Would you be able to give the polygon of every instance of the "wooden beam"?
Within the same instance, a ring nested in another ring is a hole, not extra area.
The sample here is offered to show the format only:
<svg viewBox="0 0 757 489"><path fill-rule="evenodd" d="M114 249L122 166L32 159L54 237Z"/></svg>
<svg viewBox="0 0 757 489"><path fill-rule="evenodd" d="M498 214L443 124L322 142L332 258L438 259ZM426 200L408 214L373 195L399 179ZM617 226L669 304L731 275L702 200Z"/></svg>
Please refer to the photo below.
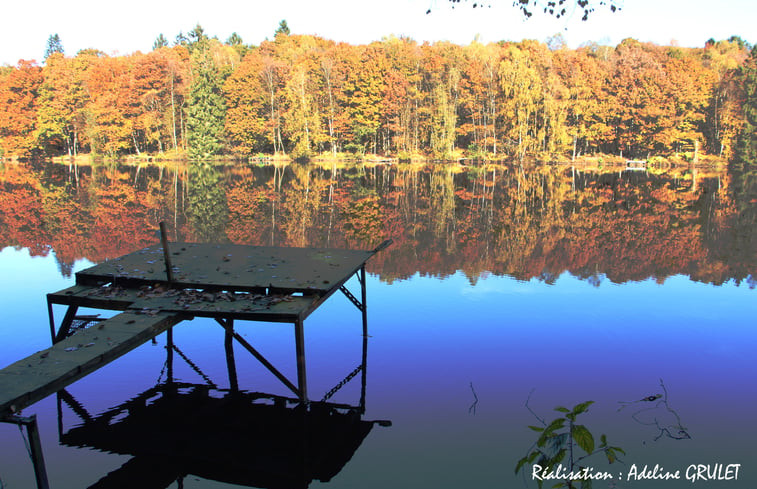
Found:
<svg viewBox="0 0 757 489"><path fill-rule="evenodd" d="M50 348L35 353L0 370L0 417L16 413L36 402L58 391L139 346L177 323L182 319L180 315L165 313L158 313L153 315L124 312L104 321L98 325L79 332L58 342Z"/></svg>

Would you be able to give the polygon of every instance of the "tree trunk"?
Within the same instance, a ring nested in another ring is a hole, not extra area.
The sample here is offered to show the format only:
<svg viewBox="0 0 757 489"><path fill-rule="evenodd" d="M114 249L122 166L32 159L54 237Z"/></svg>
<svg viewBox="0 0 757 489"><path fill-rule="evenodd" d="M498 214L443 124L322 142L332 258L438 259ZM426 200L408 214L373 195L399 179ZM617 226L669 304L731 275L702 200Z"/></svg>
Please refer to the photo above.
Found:
<svg viewBox="0 0 757 489"><path fill-rule="evenodd" d="M574 134L573 141L573 147L572 158L572 162L575 162L576 156L577 138Z"/></svg>
<svg viewBox="0 0 757 489"><path fill-rule="evenodd" d="M177 148L176 125L175 111L175 107L174 96L175 98L174 89L174 83L173 74L171 74L171 103L172 115L171 113L172 119L172 128L173 146L175 151Z"/></svg>

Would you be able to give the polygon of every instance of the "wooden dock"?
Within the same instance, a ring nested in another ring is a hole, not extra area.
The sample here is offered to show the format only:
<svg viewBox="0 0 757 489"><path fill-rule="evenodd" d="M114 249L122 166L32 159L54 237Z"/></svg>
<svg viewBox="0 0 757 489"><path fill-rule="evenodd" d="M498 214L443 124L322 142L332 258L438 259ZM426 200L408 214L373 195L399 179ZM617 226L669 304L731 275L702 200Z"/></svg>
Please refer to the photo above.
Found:
<svg viewBox="0 0 757 489"><path fill-rule="evenodd" d="M341 291L361 312L364 343L367 336L367 316L365 262L392 243L390 239L371 251L309 248L290 248L188 243L171 243L170 248L164 237L163 243L99 264L77 273L75 285L47 295L52 347L35 353L0 370L0 420L27 426L33 447L38 488L48 487L34 418L19 417L21 410L93 372L160 334L166 332L169 376L171 370L173 350L172 328L180 322L198 317L213 318L225 330L225 345L231 390L237 390L233 346L234 340L258 360L303 402L308 402L303 321L336 291ZM297 383L289 380L235 330L235 320L289 323L294 325L297 368ZM76 315L80 307L122 311L109 319L98 321ZM57 328L52 309L55 304L68 306L60 324ZM353 295L344 285L353 276L357 277L361 290L359 296ZM361 370L365 373L363 364L349 374L346 382Z"/></svg>

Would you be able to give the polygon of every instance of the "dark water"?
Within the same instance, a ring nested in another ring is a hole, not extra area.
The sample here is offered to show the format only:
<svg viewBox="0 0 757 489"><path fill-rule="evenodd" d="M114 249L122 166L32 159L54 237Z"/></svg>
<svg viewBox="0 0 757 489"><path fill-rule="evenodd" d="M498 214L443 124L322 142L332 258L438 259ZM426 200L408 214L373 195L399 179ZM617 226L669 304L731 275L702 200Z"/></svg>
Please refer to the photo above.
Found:
<svg viewBox="0 0 757 489"><path fill-rule="evenodd" d="M690 465L740 464L737 480L697 481L695 487L749 488L757 485L756 373L755 295L757 197L746 176L720 169L674 169L629 172L621 168L418 165L337 168L328 165L79 166L33 163L0 166L0 234L3 310L0 326L0 367L50 345L44 294L72 285L74 271L155 243L158 221L167 221L172 240L370 249L389 236L396 243L369 262L367 278L369 322L363 415L344 408L327 418L313 410L306 416L289 409L277 412L275 399L292 394L242 349L236 351L240 389L267 395L229 399L222 329L212 321L196 319L176 327L173 341L202 373L177 358L174 377L187 385L174 395L164 390L165 339L144 346L69 387L64 400L51 396L23 412L38 415L49 477L54 488L119 487L114 481L132 481L124 487L241 487L235 477L277 488L260 474L280 466L281 488L306 484L336 488L536 487L528 465L525 476L513 474L517 461L529 452L539 435L527 427L560 416L553 408L595 401L576 421L588 428L599 447L601 433L626 453L610 466L601 452L580 463L615 477L593 487L690 487L685 473ZM316 401L363 361L360 314L341 293L331 298L305 322L309 391ZM290 325L240 323L239 331L289 378L296 378L293 334ZM13 425L0 424L0 479L6 488L34 487L34 475L21 432ZM671 474L680 469L680 480L629 480L628 474L657 464ZM358 407L362 375L357 375L329 400ZM126 403L143 395L165 416L137 410L130 418ZM217 388L203 389L207 377Z"/></svg>

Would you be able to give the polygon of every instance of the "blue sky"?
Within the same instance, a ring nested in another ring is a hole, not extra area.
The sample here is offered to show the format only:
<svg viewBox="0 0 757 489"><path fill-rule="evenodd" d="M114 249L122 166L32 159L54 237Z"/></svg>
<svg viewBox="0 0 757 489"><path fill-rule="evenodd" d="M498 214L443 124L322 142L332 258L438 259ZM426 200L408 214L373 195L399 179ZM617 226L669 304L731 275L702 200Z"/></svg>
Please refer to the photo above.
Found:
<svg viewBox="0 0 757 489"><path fill-rule="evenodd" d="M0 64L15 64L20 58L41 60L49 35L59 33L67 55L74 55L78 50L93 47L110 54L127 54L137 51L149 51L155 38L162 32L171 42L179 31L188 31L199 22L208 34L225 39L233 32L239 33L245 42L254 44L271 37L280 20L286 19L293 33L316 34L331 39L353 43L368 43L388 35L405 35L420 41L448 40L460 44L469 44L477 34L483 42L529 38L543 40L560 31L572 48L590 40L614 45L627 36L664 45L674 41L683 46L700 47L708 38L725 39L736 33L751 43L756 43L757 3L753 0L617 0L624 8L615 14L600 6L588 22L580 22L580 11L566 19L557 20L538 14L526 21L510 0L490 0L492 8L472 8L473 0L463 1L453 9L447 0L378 0L357 2L353 0L245 0L185 1L135 0L109 3L92 0L50 1L10 1L3 4L3 27L0 31Z"/></svg>

